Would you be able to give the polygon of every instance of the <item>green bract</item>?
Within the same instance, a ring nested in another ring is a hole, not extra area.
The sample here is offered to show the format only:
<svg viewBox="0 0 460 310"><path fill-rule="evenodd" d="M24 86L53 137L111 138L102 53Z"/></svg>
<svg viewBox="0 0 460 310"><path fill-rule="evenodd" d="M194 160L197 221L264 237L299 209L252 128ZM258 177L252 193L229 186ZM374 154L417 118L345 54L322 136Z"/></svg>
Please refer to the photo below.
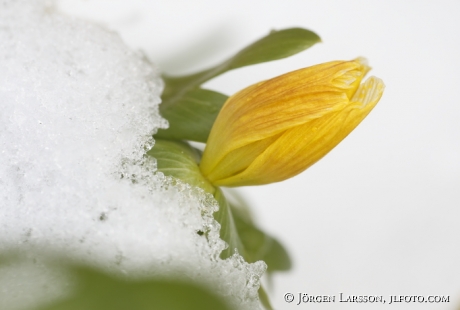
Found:
<svg viewBox="0 0 460 310"><path fill-rule="evenodd" d="M157 139L154 147L146 154L154 157L156 159L158 171L162 172L167 176L172 176L188 184L199 187L209 193L213 194L215 189L202 175L197 164L199 163L201 155L199 150L191 147L188 143L181 141L163 140Z"/></svg>

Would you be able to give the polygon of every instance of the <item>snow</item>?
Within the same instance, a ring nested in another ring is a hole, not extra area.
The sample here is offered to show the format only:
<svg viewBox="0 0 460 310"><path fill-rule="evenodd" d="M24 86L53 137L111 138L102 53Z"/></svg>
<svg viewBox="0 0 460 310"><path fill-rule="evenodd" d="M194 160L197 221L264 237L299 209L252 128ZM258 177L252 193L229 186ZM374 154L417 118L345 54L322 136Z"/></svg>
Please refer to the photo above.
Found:
<svg viewBox="0 0 460 310"><path fill-rule="evenodd" d="M218 256L226 244L218 236L220 226L211 216L218 209L215 200L201 190L156 173L155 160L144 156L154 143L152 136L158 128L166 128L167 122L157 113L163 84L157 68L147 61L141 53L129 49L116 34L96 25L56 13L42 1L0 0L0 248L2 252L12 251L21 253L27 258L16 265L0 268L0 304L2 309L21 309L47 298L53 298L69 292L71 286L65 276L55 276L56 272L40 259L43 254L69 258L132 277L167 275L180 272L197 281L207 283L241 309L258 308L257 291L260 277L266 268L263 262L248 264L238 255L223 261ZM62 283L47 295L38 286L25 285L35 271L37 282L59 278ZM12 272L14 268L25 271L20 274ZM206 235L198 235L197 230L206 231ZM20 269L20 263L29 266ZM24 294L31 296L21 299Z"/></svg>

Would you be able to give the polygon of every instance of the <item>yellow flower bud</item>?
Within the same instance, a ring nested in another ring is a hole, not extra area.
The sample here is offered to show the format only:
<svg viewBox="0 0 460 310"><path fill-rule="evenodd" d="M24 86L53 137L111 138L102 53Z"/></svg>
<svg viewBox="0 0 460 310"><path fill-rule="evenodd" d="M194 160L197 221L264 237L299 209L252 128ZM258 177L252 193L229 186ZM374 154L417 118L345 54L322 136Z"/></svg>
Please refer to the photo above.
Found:
<svg viewBox="0 0 460 310"><path fill-rule="evenodd" d="M367 115L378 102L383 92L384 84L380 79L372 77L362 84L362 79L370 69L362 58L351 61L334 61L294 71L251 86L230 97L224 105L213 126L200 165L203 175L213 184L219 186L234 186L257 185L281 181L299 174L324 156L349 134Z"/></svg>

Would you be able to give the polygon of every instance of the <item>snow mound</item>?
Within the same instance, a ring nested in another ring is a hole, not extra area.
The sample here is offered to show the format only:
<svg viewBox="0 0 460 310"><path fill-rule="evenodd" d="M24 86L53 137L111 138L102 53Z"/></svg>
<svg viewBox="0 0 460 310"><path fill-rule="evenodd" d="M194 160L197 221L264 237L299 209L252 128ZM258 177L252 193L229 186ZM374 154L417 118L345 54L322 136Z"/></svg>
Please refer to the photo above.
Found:
<svg viewBox="0 0 460 310"><path fill-rule="evenodd" d="M219 238L219 225L211 215L218 209L215 200L201 190L155 173L155 161L144 156L154 143L152 136L158 128L165 128L168 124L157 112L163 85L158 72L142 55L127 48L118 35L95 25L55 13L41 1L28 0L0 0L0 249L33 253L52 253L133 276L152 276L182 273L193 279L212 285L215 291L229 298L240 309L258 308L257 291L260 277L266 268L263 262L248 264L238 255L223 261L218 256L226 244ZM2 309L19 309L35 303L44 294L26 287L29 271L11 279L11 269L0 268L0 305ZM36 264L44 280L49 274L40 262ZM65 293L60 291L49 298Z"/></svg>

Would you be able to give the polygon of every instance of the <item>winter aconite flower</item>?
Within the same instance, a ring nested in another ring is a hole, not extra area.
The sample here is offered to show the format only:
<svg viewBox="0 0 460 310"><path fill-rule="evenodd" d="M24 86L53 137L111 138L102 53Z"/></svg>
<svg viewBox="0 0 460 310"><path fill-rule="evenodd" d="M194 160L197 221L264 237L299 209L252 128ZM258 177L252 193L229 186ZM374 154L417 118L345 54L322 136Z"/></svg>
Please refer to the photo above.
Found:
<svg viewBox="0 0 460 310"><path fill-rule="evenodd" d="M204 176L213 184L219 186L239 186L264 184L281 181L296 175L309 167L329 152L341 141L362 121L378 102L383 92L384 84L380 79L373 77L361 84L362 79L370 69L363 58L350 61L334 61L294 71L251 86L230 97L224 105L213 126L201 161L200 168Z"/></svg>

